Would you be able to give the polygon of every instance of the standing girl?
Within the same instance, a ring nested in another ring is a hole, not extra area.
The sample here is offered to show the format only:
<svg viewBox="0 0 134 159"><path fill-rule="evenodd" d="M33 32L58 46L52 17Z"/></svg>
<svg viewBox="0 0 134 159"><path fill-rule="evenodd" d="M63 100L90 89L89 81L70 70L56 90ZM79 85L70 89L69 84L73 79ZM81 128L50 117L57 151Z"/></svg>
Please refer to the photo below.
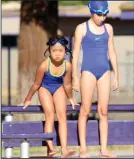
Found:
<svg viewBox="0 0 134 159"><path fill-rule="evenodd" d="M69 50L66 45L68 44L68 41L63 37L58 37L52 38L47 42L48 48L45 52L49 51L50 55L46 60L41 63L37 70L34 83L30 89L25 101L20 105L25 107L22 108L25 109L30 103L32 97L36 91L38 91L39 99L44 111L45 115L45 125L44 132L53 132L54 126L55 110L58 119L59 125L59 132L61 147L61 152L62 156L60 157L68 157L73 155L75 151L69 151L67 148L67 127L66 106L66 94L67 96L69 101L73 108L74 108L74 102L72 98L71 74L71 63L65 60L65 56L66 54ZM48 154L47 152L48 157L52 157L58 152L54 150L54 149L52 141L48 140L50 141L47 141L48 149Z"/></svg>
<svg viewBox="0 0 134 159"><path fill-rule="evenodd" d="M100 145L101 143L100 155L103 157L116 157L107 150L108 128L108 107L110 92L110 71L109 60L110 60L113 68L114 74L114 81L113 90L116 90L118 87L118 78L117 59L113 41L113 29L111 25L104 22L109 11L107 1L99 1L91 0L88 4L91 14L91 18L87 21L77 26L75 31L74 44L72 64L73 89L76 91L79 91L79 80L77 76L77 63L81 45L83 50L83 58L81 72L80 86L81 100L82 105L81 105L79 117L78 122L79 135L80 141L80 157L83 158L89 157L88 156L86 145L86 122L91 109L93 95L96 85L98 92L98 111L100 119L99 125L100 133Z"/></svg>

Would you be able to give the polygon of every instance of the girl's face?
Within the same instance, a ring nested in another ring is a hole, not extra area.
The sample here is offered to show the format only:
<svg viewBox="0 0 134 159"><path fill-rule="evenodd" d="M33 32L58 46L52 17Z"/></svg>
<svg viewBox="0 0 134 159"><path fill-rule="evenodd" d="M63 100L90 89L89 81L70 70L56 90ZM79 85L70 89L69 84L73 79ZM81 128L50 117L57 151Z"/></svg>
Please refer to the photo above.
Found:
<svg viewBox="0 0 134 159"><path fill-rule="evenodd" d="M50 55L53 60L57 62L59 62L63 60L65 56L66 51L65 53L65 47L59 43L56 43L56 44L50 47Z"/></svg>
<svg viewBox="0 0 134 159"><path fill-rule="evenodd" d="M102 25L105 20L107 16L106 14L98 15L100 14L94 14L93 13L92 18L95 24L99 26Z"/></svg>

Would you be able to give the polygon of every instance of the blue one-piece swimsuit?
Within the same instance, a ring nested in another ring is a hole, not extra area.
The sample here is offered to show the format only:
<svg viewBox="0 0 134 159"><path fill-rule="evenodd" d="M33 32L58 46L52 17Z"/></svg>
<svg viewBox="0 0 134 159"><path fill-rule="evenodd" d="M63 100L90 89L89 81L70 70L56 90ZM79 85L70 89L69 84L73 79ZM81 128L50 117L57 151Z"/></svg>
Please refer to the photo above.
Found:
<svg viewBox="0 0 134 159"><path fill-rule="evenodd" d="M63 77L65 76L66 70L66 64L65 60L63 66L64 64L64 70L62 74L58 76L53 75L51 72L51 61L49 57L48 58L48 70L49 71L45 72L41 85L41 87L47 88L46 89L53 95L56 91L56 90L62 86L63 84Z"/></svg>
<svg viewBox="0 0 134 159"><path fill-rule="evenodd" d="M104 33L99 35L93 34L90 30L88 22L86 20L86 26L87 30L86 34L83 38L82 40L83 58L81 72L84 71L88 71L93 74L96 78L98 80L106 71L110 70L110 67L108 57L108 33L104 24L104 28L105 32Z"/></svg>

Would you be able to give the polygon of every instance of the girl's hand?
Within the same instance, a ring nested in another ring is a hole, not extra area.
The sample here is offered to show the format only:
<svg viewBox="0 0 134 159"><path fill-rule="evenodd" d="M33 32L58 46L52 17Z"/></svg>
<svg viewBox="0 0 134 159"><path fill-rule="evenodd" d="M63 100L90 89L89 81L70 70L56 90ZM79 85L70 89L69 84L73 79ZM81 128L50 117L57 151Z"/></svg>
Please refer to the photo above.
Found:
<svg viewBox="0 0 134 159"><path fill-rule="evenodd" d="M73 90L78 92L79 90L79 81L78 77L76 77L72 79L72 88Z"/></svg>
<svg viewBox="0 0 134 159"><path fill-rule="evenodd" d="M75 103L73 99L71 98L68 99L68 100L70 104L71 104L73 109L75 109Z"/></svg>
<svg viewBox="0 0 134 159"><path fill-rule="evenodd" d="M113 90L114 91L118 89L119 85L119 81L117 77L114 77Z"/></svg>
<svg viewBox="0 0 134 159"><path fill-rule="evenodd" d="M70 104L71 104L73 109L75 109L75 105L76 106L80 104L76 104L76 102L71 98L68 99L68 100Z"/></svg>
<svg viewBox="0 0 134 159"><path fill-rule="evenodd" d="M23 103L21 103L16 106L23 106L23 109L27 108L30 104L31 100L27 100Z"/></svg>

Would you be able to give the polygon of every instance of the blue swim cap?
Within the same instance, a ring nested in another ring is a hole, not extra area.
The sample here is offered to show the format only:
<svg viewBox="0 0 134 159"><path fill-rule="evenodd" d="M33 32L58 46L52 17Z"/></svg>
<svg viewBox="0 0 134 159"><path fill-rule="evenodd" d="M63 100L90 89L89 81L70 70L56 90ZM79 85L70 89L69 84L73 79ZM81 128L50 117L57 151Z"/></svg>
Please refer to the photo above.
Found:
<svg viewBox="0 0 134 159"><path fill-rule="evenodd" d="M88 6L90 10L91 14L97 14L101 15L104 14L108 14L109 13L108 2L104 0L100 1L92 0L90 2L89 0Z"/></svg>

